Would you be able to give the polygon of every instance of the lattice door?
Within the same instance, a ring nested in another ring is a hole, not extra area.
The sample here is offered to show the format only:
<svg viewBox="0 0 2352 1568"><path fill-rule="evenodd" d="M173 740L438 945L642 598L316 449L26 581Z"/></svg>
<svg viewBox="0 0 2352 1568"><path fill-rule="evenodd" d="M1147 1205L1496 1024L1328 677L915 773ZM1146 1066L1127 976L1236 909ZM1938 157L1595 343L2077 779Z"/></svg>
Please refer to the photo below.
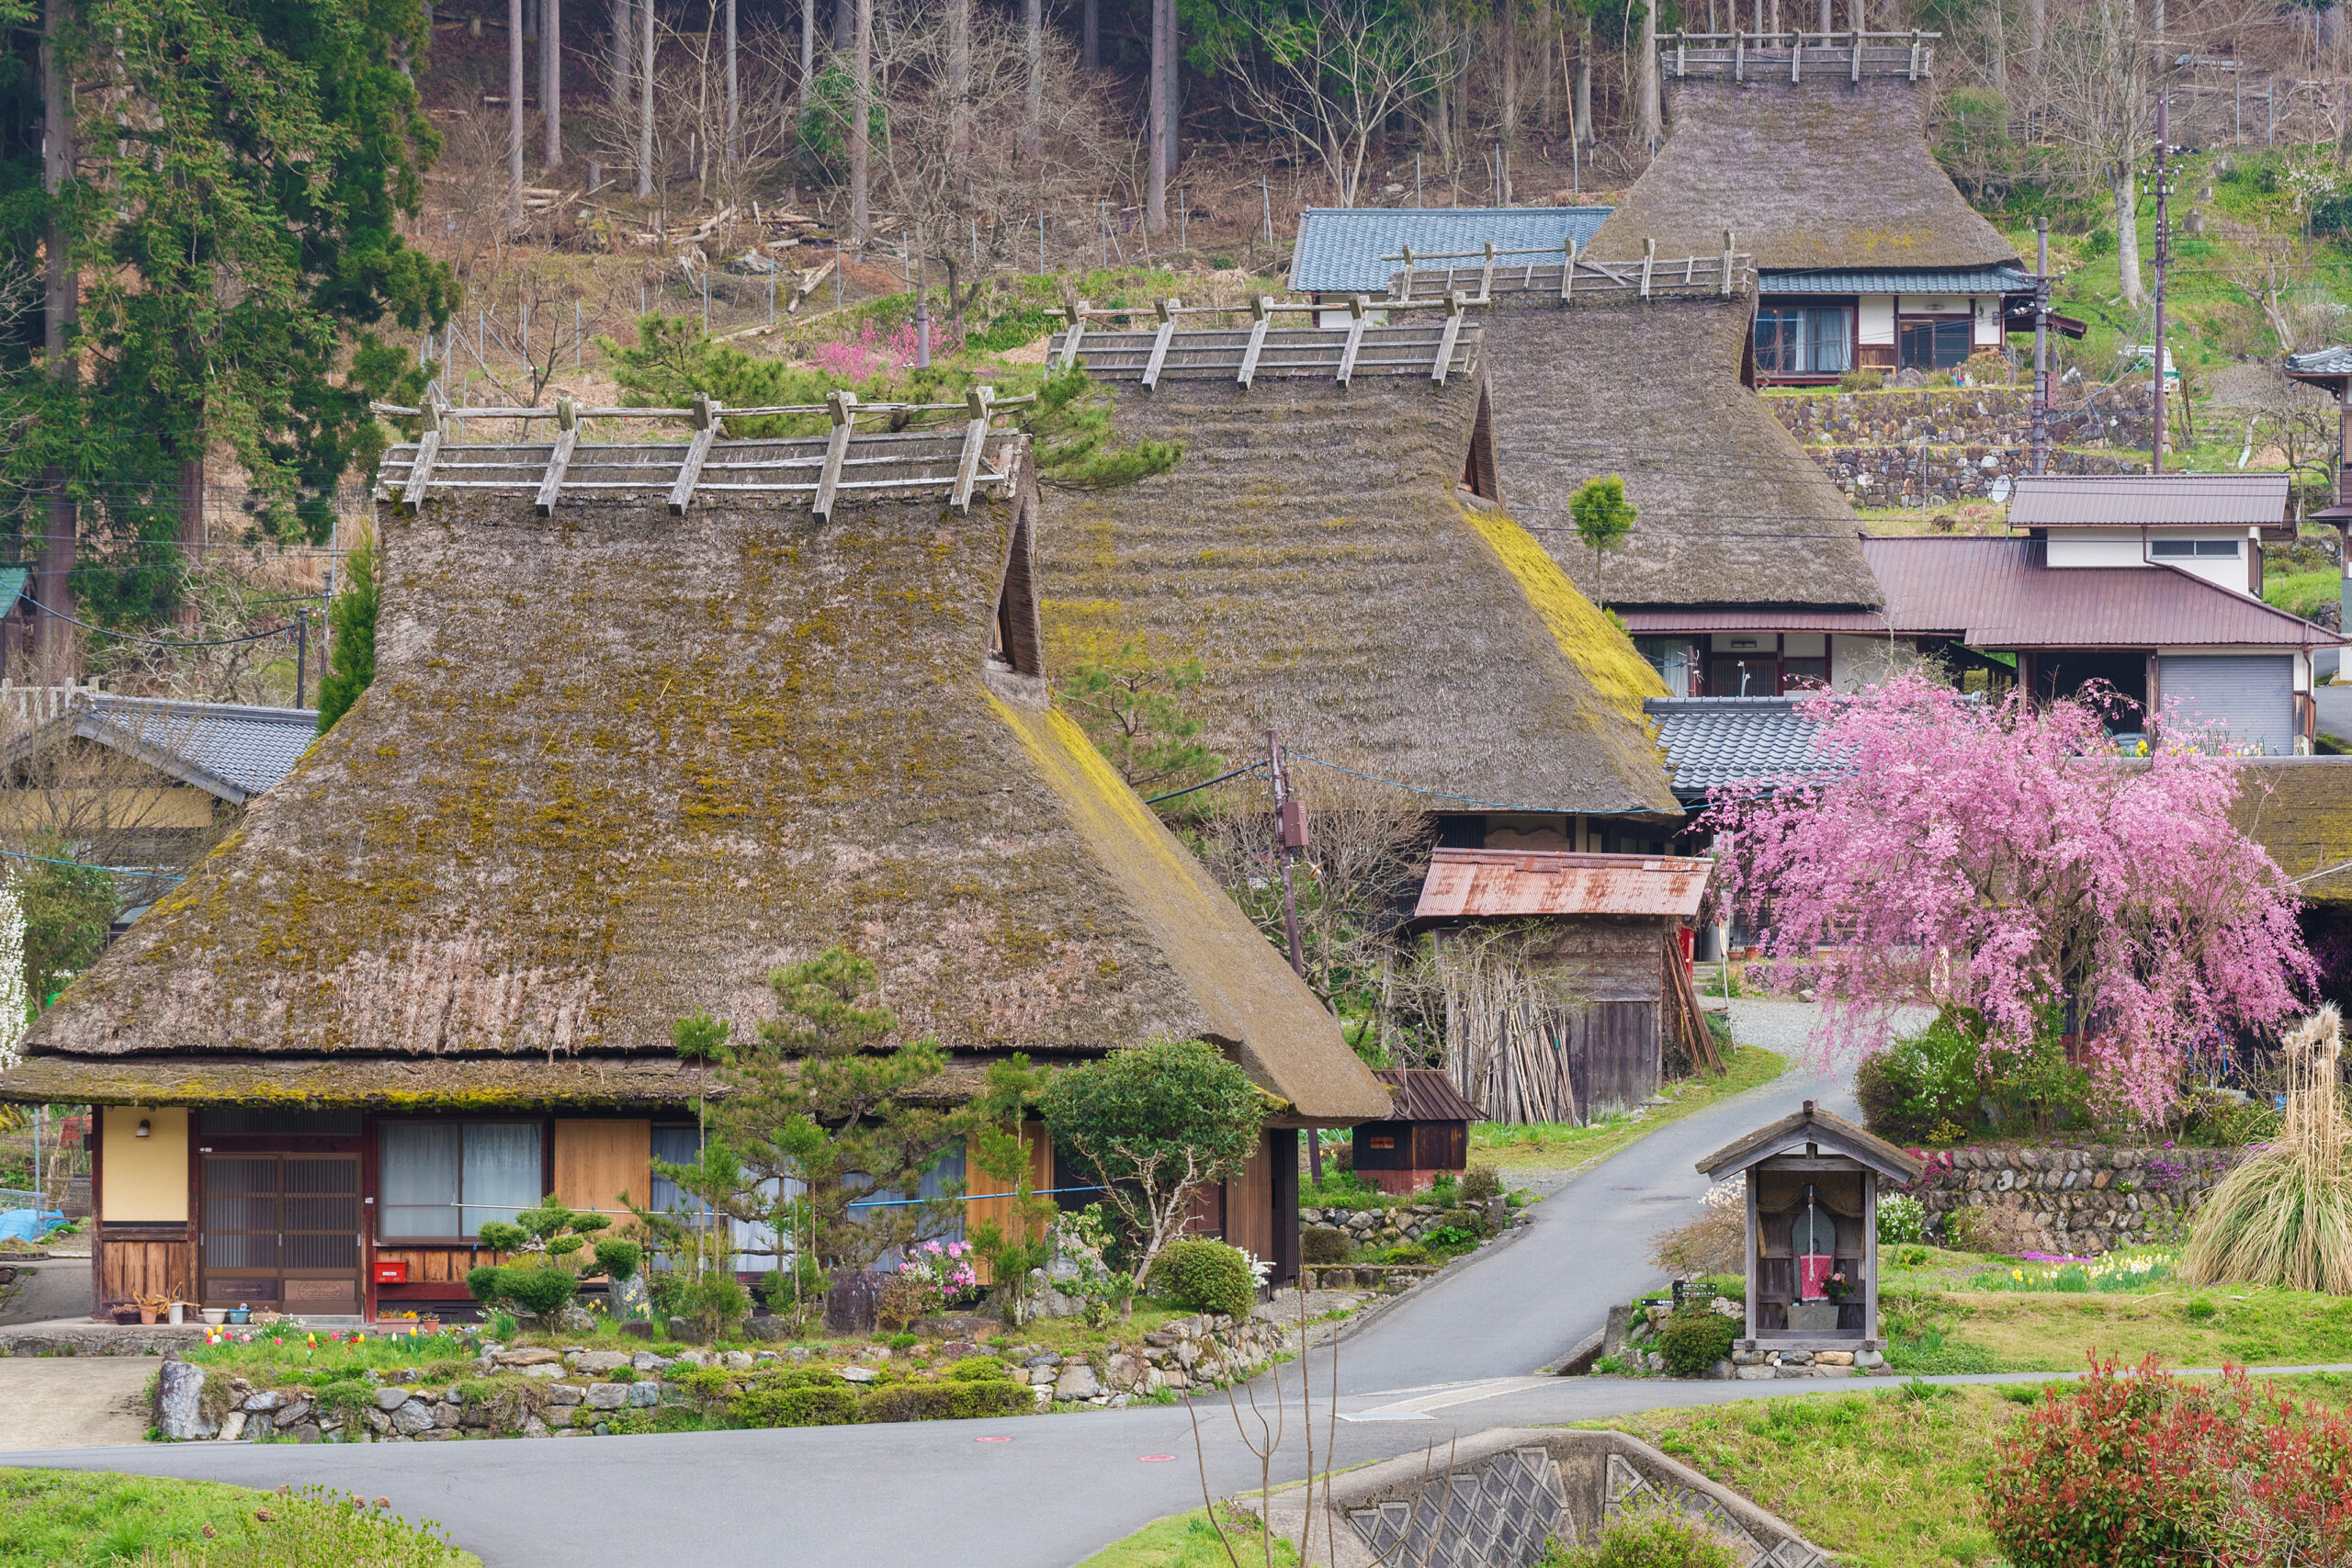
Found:
<svg viewBox="0 0 2352 1568"><path fill-rule="evenodd" d="M201 1296L207 1304L249 1303L291 1313L345 1314L358 1312L361 1218L359 1158L353 1155L240 1154L205 1156L202 1162Z"/></svg>

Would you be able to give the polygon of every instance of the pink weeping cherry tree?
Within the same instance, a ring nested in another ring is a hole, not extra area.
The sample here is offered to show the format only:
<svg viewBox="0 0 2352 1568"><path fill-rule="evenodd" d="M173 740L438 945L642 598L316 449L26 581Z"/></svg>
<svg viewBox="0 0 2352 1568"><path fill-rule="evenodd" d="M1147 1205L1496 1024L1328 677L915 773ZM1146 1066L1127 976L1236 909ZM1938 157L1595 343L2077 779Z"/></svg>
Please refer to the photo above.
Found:
<svg viewBox="0 0 2352 1568"><path fill-rule="evenodd" d="M2189 1055L2241 1031L2263 1029L2293 1015L2317 971L2297 931L2295 892L2271 858L2228 818L2244 782L2233 759L2199 748L2179 725L2146 758L2118 758L2089 703L1982 702L1911 673L1860 695L1817 694L1802 710L1818 725L1819 778L1773 794L1719 795L1709 819L1729 840L1721 891L1755 928L1773 959L1811 958L1810 984L1826 1009L1820 1047L1883 1049L1894 1007L1917 1004L1982 1021L1984 1051L2024 1049L2068 1001L2098 1095L2115 1112L2154 1122L2173 1101Z"/></svg>

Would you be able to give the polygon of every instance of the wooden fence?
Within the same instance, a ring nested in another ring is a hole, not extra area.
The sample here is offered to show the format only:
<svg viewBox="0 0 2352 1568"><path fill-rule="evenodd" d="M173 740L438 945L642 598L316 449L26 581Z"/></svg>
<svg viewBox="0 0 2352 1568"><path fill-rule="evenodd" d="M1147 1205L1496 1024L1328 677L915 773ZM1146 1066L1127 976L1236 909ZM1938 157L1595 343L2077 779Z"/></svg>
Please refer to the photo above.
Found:
<svg viewBox="0 0 2352 1568"><path fill-rule="evenodd" d="M1424 375L1438 384L1471 373L1476 363L1481 328L1465 311L1476 302L1456 291L1406 303L1374 300L1361 295L1335 304L1280 303L1264 295L1244 307L1185 307L1174 299L1131 310L1096 308L1082 300L1067 310L1069 324L1050 344L1048 363L1059 369L1080 364L1091 375L1155 386L1164 378L1230 379L1246 389L1261 377L1312 377L1349 384L1357 375ZM1247 325L1184 328L1183 317L1247 315ZM1158 316L1157 328L1138 331L1126 323L1148 313ZM1300 326L1277 326L1274 320L1283 314L1306 317ZM1106 319L1120 323L1105 330L1088 323Z"/></svg>
<svg viewBox="0 0 2352 1568"><path fill-rule="evenodd" d="M1572 237L1557 247L1503 250L1488 242L1476 252L1417 254L1408 246L1382 259L1404 264L1391 278L1389 309L1404 304L1417 306L1432 295L1450 298L1464 283L1476 279L1478 291L1464 302L1472 306L1489 304L1495 291L1555 294L1563 304L1573 305L1577 298L1633 297L1643 299L1671 296L1727 295L1745 290L1754 276L1753 256L1736 252L1735 233L1725 231L1724 251L1716 255L1659 259L1654 240L1645 239L1641 261L1597 263L1579 252Z"/></svg>
<svg viewBox="0 0 2352 1568"><path fill-rule="evenodd" d="M1792 82L1841 76L1857 83L1864 76L1902 76L1914 81L1932 73L1934 42L1941 36L1936 33L1806 32L1792 31L1713 33L1679 32L1658 38L1662 72L1678 79L1692 76L1726 78L1736 82L1783 79Z"/></svg>

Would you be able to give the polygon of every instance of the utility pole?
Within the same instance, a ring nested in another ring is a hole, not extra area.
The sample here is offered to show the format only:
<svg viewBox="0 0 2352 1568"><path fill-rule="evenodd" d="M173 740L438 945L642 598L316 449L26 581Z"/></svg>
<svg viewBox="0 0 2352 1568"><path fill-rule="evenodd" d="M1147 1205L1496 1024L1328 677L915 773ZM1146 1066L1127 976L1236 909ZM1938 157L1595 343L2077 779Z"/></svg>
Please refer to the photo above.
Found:
<svg viewBox="0 0 2352 1568"><path fill-rule="evenodd" d="M304 708L307 686L308 610L307 605L298 608L298 668L296 709Z"/></svg>
<svg viewBox="0 0 2352 1568"><path fill-rule="evenodd" d="M2047 354L2047 334L2051 286L2048 271L2048 220L2045 216L2036 220L2037 242L2032 417L2030 473L2038 476L2046 472L2050 443L2049 414L2051 398Z"/></svg>
<svg viewBox="0 0 2352 1568"><path fill-rule="evenodd" d="M545 138L545 166L551 171L563 163L561 118L560 0L540 0L540 85Z"/></svg>
<svg viewBox="0 0 2352 1568"><path fill-rule="evenodd" d="M508 53L509 139L509 220L519 225L524 212L525 157L524 102L525 93L524 29L523 0L508 0L509 49Z"/></svg>
<svg viewBox="0 0 2352 1568"><path fill-rule="evenodd" d="M1295 906L1294 863L1309 842L1304 805L1291 794L1277 730L1270 728L1267 735L1269 781L1276 811L1278 832L1277 855L1280 866L1288 960L1295 973L1304 979L1304 962ZM1311 1179L1319 1186L1323 1178L1318 1132L1306 1128Z"/></svg>
<svg viewBox="0 0 2352 1568"><path fill-rule="evenodd" d="M641 23L639 68L638 74L639 105L637 195L640 200L650 197L653 191L653 130L654 113L653 94L656 38L653 0L639 0L636 8Z"/></svg>
<svg viewBox="0 0 2352 1568"><path fill-rule="evenodd" d="M2151 473L2163 473L2166 441L2165 330L2165 282L2169 254L2168 226L2168 197L2170 187L2167 138L2168 88L2160 88L2156 124L2155 223L2154 273L2154 349Z"/></svg>
<svg viewBox="0 0 2352 1568"><path fill-rule="evenodd" d="M43 187L50 203L44 237L45 276L44 350L47 374L68 386L78 381L78 367L72 342L78 319L78 275L73 265L63 196L75 173L70 87L62 54L67 0L48 0L39 53L42 87ZM39 554L39 607L35 636L36 680L62 683L77 672L73 631L66 618L74 613L70 583L78 545L78 505L69 490L64 468L51 464L41 474L48 495L44 533Z"/></svg>

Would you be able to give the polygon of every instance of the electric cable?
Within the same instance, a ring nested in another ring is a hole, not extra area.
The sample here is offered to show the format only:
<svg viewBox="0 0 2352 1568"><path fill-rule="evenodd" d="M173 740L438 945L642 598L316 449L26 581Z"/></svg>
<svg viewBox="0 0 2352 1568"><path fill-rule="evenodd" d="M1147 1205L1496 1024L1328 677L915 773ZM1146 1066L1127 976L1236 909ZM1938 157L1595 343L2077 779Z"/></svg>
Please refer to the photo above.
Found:
<svg viewBox="0 0 2352 1568"><path fill-rule="evenodd" d="M26 594L21 596L41 613L97 634L133 643L167 648L202 648L239 645L296 631L296 625L290 622L275 628L234 637L199 640L182 640L153 638L111 630L52 610Z"/></svg>

